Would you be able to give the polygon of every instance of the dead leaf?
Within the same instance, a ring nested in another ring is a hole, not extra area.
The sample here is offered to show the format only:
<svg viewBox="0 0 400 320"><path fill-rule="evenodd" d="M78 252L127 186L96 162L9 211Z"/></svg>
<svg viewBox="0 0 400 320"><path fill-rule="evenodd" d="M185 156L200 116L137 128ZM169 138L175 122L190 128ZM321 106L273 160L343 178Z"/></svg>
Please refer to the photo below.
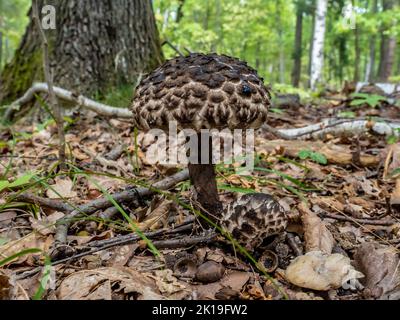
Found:
<svg viewBox="0 0 400 320"><path fill-rule="evenodd" d="M56 212L48 216L43 216L45 217L41 220L36 219L32 217L29 218L32 228L42 235L47 236L45 235L54 234L56 231L56 227L55 223L60 219L64 217L64 213L60 212Z"/></svg>
<svg viewBox="0 0 400 320"><path fill-rule="evenodd" d="M46 193L48 197L52 199L67 198L75 198L77 195L77 193L71 189L73 189L73 183L70 178L66 177L56 177L55 180L55 184L51 185L51 189L49 188Z"/></svg>
<svg viewBox="0 0 400 320"><path fill-rule="evenodd" d="M149 274L137 272L131 269L124 267L115 268L115 267L109 268L101 268L93 270L84 270L72 274L63 280L57 291L57 295L60 300L112 300L113 294L126 295L133 294L138 300L165 299L159 292L153 279L149 278Z"/></svg>
<svg viewBox="0 0 400 320"><path fill-rule="evenodd" d="M22 238L9 242L2 246L0 246L0 259L4 259L20 252L24 250L29 249L36 248L42 250L43 252L47 252L52 244L54 240L52 236L44 237L41 236L35 232L34 232ZM26 261L30 257L34 255L41 255L41 253L37 253L33 254L28 254L20 257L10 262L6 265L13 263L14 264L20 264Z"/></svg>
<svg viewBox="0 0 400 320"><path fill-rule="evenodd" d="M360 245L355 254L355 261L360 270L364 273L366 277L364 281L366 288L370 290L373 297L385 300L400 300L400 260L396 248L381 245L377 243L364 243Z"/></svg>
<svg viewBox="0 0 400 320"><path fill-rule="evenodd" d="M305 204L301 203L298 208L301 213L301 219L303 224L304 232L305 246L306 252L313 251L321 251L330 254L334 246L335 242L333 237L329 230L327 229L325 224L317 215L307 208Z"/></svg>
<svg viewBox="0 0 400 320"><path fill-rule="evenodd" d="M205 299L210 300L215 299L215 294L224 288L229 288L239 293L243 288L250 278L251 274L247 272L233 271L227 271L225 276L218 282L202 285L193 285L192 287L198 299Z"/></svg>

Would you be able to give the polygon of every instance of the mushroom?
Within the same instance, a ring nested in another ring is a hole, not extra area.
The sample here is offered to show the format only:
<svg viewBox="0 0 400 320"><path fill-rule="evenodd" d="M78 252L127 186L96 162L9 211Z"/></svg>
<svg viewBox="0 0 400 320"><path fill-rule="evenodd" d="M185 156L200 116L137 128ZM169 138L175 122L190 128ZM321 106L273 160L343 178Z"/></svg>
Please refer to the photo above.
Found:
<svg viewBox="0 0 400 320"><path fill-rule="evenodd" d="M201 133L201 129L236 129L259 128L266 120L271 97L269 92L263 83L263 79L258 77L257 72L242 61L225 55L193 53L185 57L179 57L169 60L152 72L142 80L137 88L131 109L133 113L133 123L138 129L146 131L155 128L167 131L171 121L176 121L178 130L191 129L195 131L198 138L198 154L194 157L190 157L188 166L190 179L195 191L196 199L200 206L201 211L214 221L221 217L222 205L219 200L215 175L210 137ZM193 159L203 160L196 163Z"/></svg>
<svg viewBox="0 0 400 320"><path fill-rule="evenodd" d="M288 219L284 209L272 196L262 193L254 193L250 194L246 194L229 204L223 215L221 224L233 237L240 244L247 250L253 251L256 248L267 238L271 236L276 235L282 232L286 229L288 223Z"/></svg>

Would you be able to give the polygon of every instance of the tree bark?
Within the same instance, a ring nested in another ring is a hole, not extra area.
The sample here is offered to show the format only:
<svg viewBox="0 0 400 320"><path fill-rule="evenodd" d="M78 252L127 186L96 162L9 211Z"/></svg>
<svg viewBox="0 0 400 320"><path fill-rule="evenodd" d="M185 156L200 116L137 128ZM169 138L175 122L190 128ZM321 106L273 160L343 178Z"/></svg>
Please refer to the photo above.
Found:
<svg viewBox="0 0 400 320"><path fill-rule="evenodd" d="M66 1L54 0L39 0L39 12L45 4L53 5L56 10L56 30L45 30L49 43L50 60L55 84L88 95L106 90L122 83L129 83L133 84L140 75L153 69L163 61L163 56L156 27L152 6L150 0L112 0L70 0ZM41 50L38 32L31 19L18 49L11 63L6 66L0 78L0 102L12 100L24 93L34 82L43 80L43 69L41 63Z"/></svg>
<svg viewBox="0 0 400 320"><path fill-rule="evenodd" d="M3 34L0 30L0 72L2 68L2 64L3 50Z"/></svg>
<svg viewBox="0 0 400 320"><path fill-rule="evenodd" d="M381 40L380 57L380 61L378 73L377 77L378 81L387 82L391 74L395 58L396 38L395 36L386 35L382 32ZM383 8L384 11L388 11L394 8L395 2L394 0L382 0Z"/></svg>
<svg viewBox="0 0 400 320"><path fill-rule="evenodd" d="M310 79L311 89L316 89L317 84L322 81L323 72L324 52L325 29L326 25L326 20L327 8L328 0L317 0L317 4L315 26L314 31L312 56L311 71L311 75Z"/></svg>
<svg viewBox="0 0 400 320"><path fill-rule="evenodd" d="M308 66L308 73L309 77L311 74L312 58L313 44L313 40L314 34L313 34L315 27L315 11L314 0L309 8L308 13L311 14L312 18L312 20L311 25L312 25L310 34L309 45ZM310 79L308 85L310 88Z"/></svg>
<svg viewBox="0 0 400 320"><path fill-rule="evenodd" d="M301 68L302 48L302 44L303 22L303 17L304 11L303 4L302 0L299 0L296 4L296 19L295 36L295 40L293 56L294 62L292 74L292 85L295 87L299 87L301 74Z"/></svg>
<svg viewBox="0 0 400 320"><path fill-rule="evenodd" d="M281 14L280 14L279 10L277 10L276 21L278 28L278 35L279 55L279 77L278 79L279 83L285 83L285 51L283 37L283 30L281 18ZM280 0L278 0L277 4L277 8L281 8L282 4Z"/></svg>
<svg viewBox="0 0 400 320"><path fill-rule="evenodd" d="M373 33L370 38L369 43L369 57L367 66L366 70L365 81L368 82L373 83L375 78L375 70L376 50L376 37ZM372 11L373 14L376 14L378 11L378 0L373 0Z"/></svg>
<svg viewBox="0 0 400 320"><path fill-rule="evenodd" d="M353 79L354 83L357 83L359 81L360 77L360 60L361 56L360 39L360 32L359 28L356 23L356 25L354 31L354 47L355 53L354 70L354 74Z"/></svg>

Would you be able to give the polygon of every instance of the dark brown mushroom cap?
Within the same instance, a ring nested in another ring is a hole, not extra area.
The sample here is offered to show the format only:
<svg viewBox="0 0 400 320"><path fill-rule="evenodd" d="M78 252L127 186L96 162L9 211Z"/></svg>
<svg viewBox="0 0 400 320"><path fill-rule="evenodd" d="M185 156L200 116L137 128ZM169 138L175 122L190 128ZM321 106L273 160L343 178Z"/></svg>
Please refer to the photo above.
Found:
<svg viewBox="0 0 400 320"><path fill-rule="evenodd" d="M282 206L270 195L262 193L255 193L253 194L247 194L242 196L235 201L229 204L225 211L221 220L221 224L233 237L237 241L247 249L252 251L260 245L267 237L279 234L286 229L288 220L285 212Z"/></svg>
<svg viewBox="0 0 400 320"><path fill-rule="evenodd" d="M135 126L143 130L154 128L167 129L170 121L177 121L179 129L191 128L197 131L201 129L224 128L234 129L257 128L266 121L267 113L271 97L269 92L253 68L249 67L246 62L223 55L194 53L186 57L179 57L169 60L155 70L142 80L138 87L132 104L133 120Z"/></svg>

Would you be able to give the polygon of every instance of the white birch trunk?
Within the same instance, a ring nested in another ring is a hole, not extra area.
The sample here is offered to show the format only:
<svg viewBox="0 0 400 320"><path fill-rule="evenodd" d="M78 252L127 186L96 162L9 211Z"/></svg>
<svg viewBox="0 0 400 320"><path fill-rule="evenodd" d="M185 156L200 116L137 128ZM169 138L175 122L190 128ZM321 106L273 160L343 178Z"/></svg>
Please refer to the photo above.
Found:
<svg viewBox="0 0 400 320"><path fill-rule="evenodd" d="M316 15L314 32L313 41L313 45L311 62L311 66L310 85L312 90L314 90L317 84L322 81L322 75L324 55L323 55L325 32L326 26L327 0L317 0L317 6L315 15Z"/></svg>

